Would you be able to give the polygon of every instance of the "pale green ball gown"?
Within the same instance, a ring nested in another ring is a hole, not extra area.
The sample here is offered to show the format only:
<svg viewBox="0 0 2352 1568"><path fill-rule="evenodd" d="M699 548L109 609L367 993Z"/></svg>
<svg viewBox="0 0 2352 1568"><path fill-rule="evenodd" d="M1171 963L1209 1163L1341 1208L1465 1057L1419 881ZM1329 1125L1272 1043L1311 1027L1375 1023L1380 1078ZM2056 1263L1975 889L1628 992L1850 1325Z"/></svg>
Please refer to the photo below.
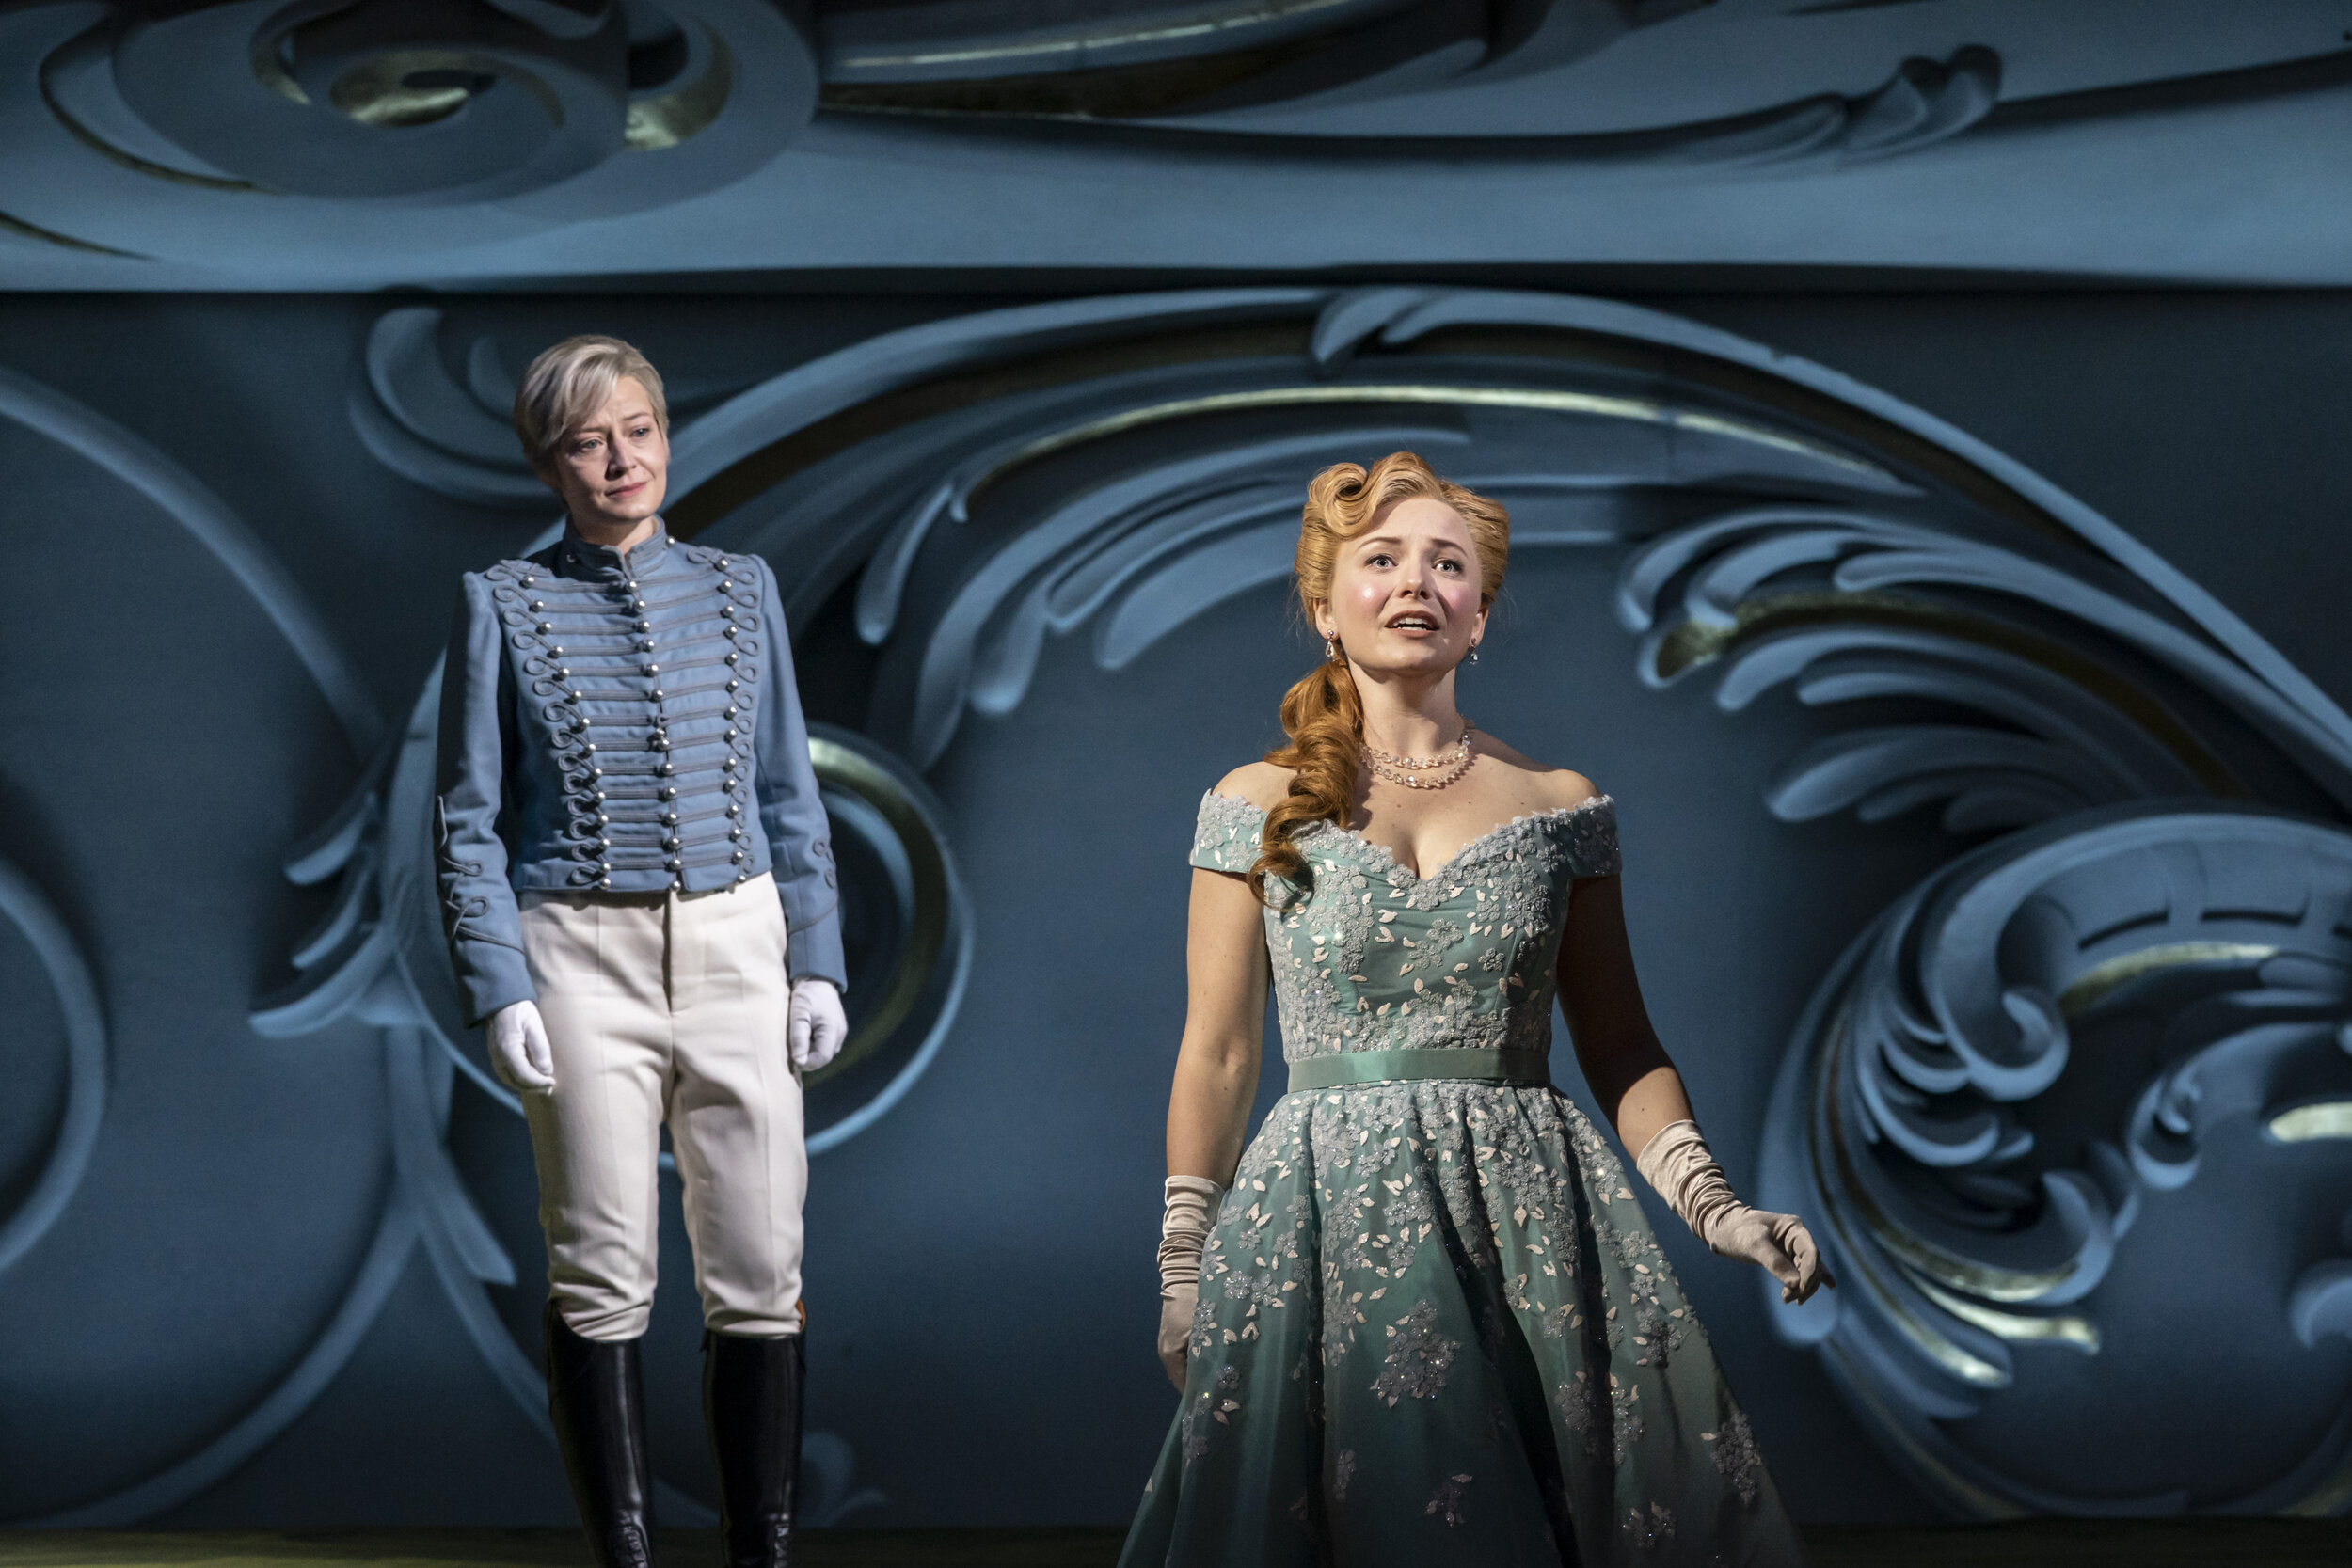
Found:
<svg viewBox="0 0 2352 1568"><path fill-rule="evenodd" d="M1297 834L1312 887L1283 888L1264 922L1292 1086L1249 1144L1206 1246L1183 1400L1127 1542L1120 1568L1428 1568L1432 1565L1786 1565L1804 1558L1749 1428L1607 1142L1547 1078L1556 956L1573 879L1618 873L1614 805L1604 797L1500 826L1422 878L1359 835L1322 821ZM1263 815L1249 803L1212 792L1201 804L1193 864L1245 873L1258 855Z"/></svg>

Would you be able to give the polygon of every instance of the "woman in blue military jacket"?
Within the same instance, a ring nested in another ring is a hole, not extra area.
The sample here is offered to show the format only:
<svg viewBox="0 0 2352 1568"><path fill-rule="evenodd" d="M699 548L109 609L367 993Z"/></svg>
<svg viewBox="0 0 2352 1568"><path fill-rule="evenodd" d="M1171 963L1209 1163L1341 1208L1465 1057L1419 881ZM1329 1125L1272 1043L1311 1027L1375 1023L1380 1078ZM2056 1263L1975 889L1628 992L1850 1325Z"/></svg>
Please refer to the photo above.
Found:
<svg viewBox="0 0 2352 1568"><path fill-rule="evenodd" d="M660 1132L668 1122L706 1319L704 1399L720 1473L727 1559L742 1568L791 1562L803 1371L800 1221L806 1177L799 1076L832 1058L846 1033L836 877L797 698L776 583L763 560L671 541L659 515L666 486L667 426L660 378L635 350L612 338L571 338L533 362L516 401L516 425L533 466L569 509L564 537L544 551L466 576L444 673L436 831L440 897L453 961L471 1019L487 1022L494 1064L521 1097L532 1137L550 1264L546 1326L551 1416L600 1568L650 1564L649 1487L638 1354L656 1276Z"/></svg>

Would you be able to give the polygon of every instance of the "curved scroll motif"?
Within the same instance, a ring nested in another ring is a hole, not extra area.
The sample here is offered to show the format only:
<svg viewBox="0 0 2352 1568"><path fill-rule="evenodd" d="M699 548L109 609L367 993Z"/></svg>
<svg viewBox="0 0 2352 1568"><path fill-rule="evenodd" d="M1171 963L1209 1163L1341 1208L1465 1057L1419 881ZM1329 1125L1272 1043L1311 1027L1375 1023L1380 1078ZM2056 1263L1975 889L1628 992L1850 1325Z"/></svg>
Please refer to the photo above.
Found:
<svg viewBox="0 0 2352 1568"><path fill-rule="evenodd" d="M2191 1182L2210 1140L2251 1120L2275 1127L2289 1101L2352 1107L2346 1029L2352 1015L2352 832L2257 808L2128 802L2050 821L1995 841L1941 871L1879 921L1817 998L1785 1066L1768 1127L1767 1197L1822 1217L1845 1289L1833 1307L1785 1311L1790 1335L1814 1342L1857 1408L1948 1502L1969 1512L2340 1512L2352 1498L2352 1425L2337 1420L2300 1465L2249 1497L2195 1497L2185 1475L2137 1496L2080 1495L2063 1475L2024 1475L1969 1431L1994 1398L2034 1378L2033 1356L2052 1349L2096 1355L2120 1320L2138 1337L2161 1303L2098 1292L2122 1241L2166 1194ZM2277 1338L2284 1355L2346 1331L2344 1296L2352 1259L2307 1266L2277 1323L2254 1313L2233 1330ZM2225 1227L2198 1232L2214 1271L2255 1268ZM2195 1212L2168 1206L2161 1224Z"/></svg>
<svg viewBox="0 0 2352 1568"><path fill-rule="evenodd" d="M65 1063L63 1104L38 1168L22 1180L23 1196L0 1219L0 1272L14 1264L56 1224L87 1171L103 1118L107 1073L106 1023L88 966L64 920L30 878L13 864L0 859L0 911L25 940L50 984L63 1024Z"/></svg>
<svg viewBox="0 0 2352 1568"><path fill-rule="evenodd" d="M2352 1420L2318 1421L2319 1443L2248 1492L2202 1492L2176 1461L2197 1445L2190 1426L2138 1425L2138 1461L2091 1488L1997 1436L2048 1393L2109 1374L2057 1374L2041 1356L2144 1341L2145 1291L2102 1291L2136 1222L2155 1204L2221 1251L2279 1216L2232 1225L2194 1193L2214 1128L2259 1124L2268 1143L2305 1151L2285 1190L2324 1191L2330 1142L2352 1129L2344 912L2352 896L2352 736L2343 713L2218 608L2079 513L1978 505L1963 494L1926 507L1741 507L1661 533L1629 558L1618 598L1645 681L1661 688L1708 668L1721 708L1738 711L1784 688L1802 707L1869 713L1873 721L1833 731L1790 757L1767 790L1767 807L1788 822L1849 813L1877 824L1939 802L1945 832L1988 842L1916 888L1856 944L1798 1027L1767 1125L1765 1202L1821 1218L1848 1291L1801 1310L1769 1305L1788 1338L1816 1345L1858 1414L1932 1491L1960 1512L2338 1512L2352 1506ZM2233 1331L2277 1342L2280 1367L2344 1323L2346 1262L2305 1256L2276 1284L2283 1309L2234 1312ZM2287 1410L2313 1386L2289 1375L2263 1394ZM2055 523L2102 546L2100 560L2057 546Z"/></svg>
<svg viewBox="0 0 2352 1568"><path fill-rule="evenodd" d="M469 356L467 385L457 385L438 363L437 339L443 312L421 305L388 310L371 327L364 357L364 375L348 393L347 409L353 428L370 452L387 467L435 491L461 499L501 505L548 505L551 495L523 458L503 410L512 404L515 388L489 339L477 339Z"/></svg>
<svg viewBox="0 0 2352 1568"><path fill-rule="evenodd" d="M1318 0L1314 5L1170 6L1156 19L1132 15L975 28L987 13L848 10L826 17L822 102L830 109L948 116L1142 122L1250 131L1261 147L1299 127L1301 114L1454 85L1504 80L1558 68L1598 52L1628 33L1698 8L1696 0L1635 8L1609 0L1551 0L1542 7L1399 6L1384 0ZM2002 60L1980 43L1958 49L1948 59L1905 58L1876 89L1854 96L1828 91L1719 119L1643 130L1526 138L1561 164L1674 166L1883 158L1921 149L1973 128L1997 106ZM1400 140L1383 126L1384 151L1400 151ZM1433 152L1443 137L1407 146Z"/></svg>
<svg viewBox="0 0 2352 1568"><path fill-rule="evenodd" d="M2190 791L2246 794L2231 759L2279 752L2336 809L2352 808L2352 739L2341 711L2284 690L2207 631L2152 604L2142 585L2112 582L2053 563L2029 539L1991 539L1944 523L1817 506L1739 510L1652 542L1626 568L1619 610L1630 629L1645 632L1639 664L1645 679L1662 686L1721 657L1726 663L1717 700L1728 710L1784 682L1808 705L1900 696L1975 711L1999 729L1916 724L1838 736L1794 762L1773 793L1775 814L1795 821L1852 806L1868 819L1948 797L1953 827L2007 825L2112 800ZM2200 698L2238 721L2214 726L2185 704ZM1683 584L1673 614L1659 613L1665 586ZM2208 739L2204 729L2241 732Z"/></svg>
<svg viewBox="0 0 2352 1568"><path fill-rule="evenodd" d="M320 689L351 743L363 752L373 747L382 733L383 720L370 694L319 615L286 571L230 509L192 475L149 443L90 409L29 378L0 368L0 416L37 433L106 470L160 509L210 553L265 612Z"/></svg>
<svg viewBox="0 0 2352 1568"><path fill-rule="evenodd" d="M0 55L20 83L0 111L11 154L8 226L49 244L128 255L209 245L208 234L233 230L242 245L372 225L371 209L386 214L377 240L402 249L446 234L401 214L418 206L464 207L469 222L512 233L666 205L738 181L771 160L814 113L818 86L814 47L796 10L759 0L660 0L583 9L558 5L416 6L387 0L288 5L282 0L230 0L166 8L51 0L0 15ZM135 232L119 248L87 230ZM43 224L47 210L63 206L71 220Z"/></svg>
<svg viewBox="0 0 2352 1568"><path fill-rule="evenodd" d="M235 2L129 19L110 36L112 98L93 74L78 95L51 90L51 108L64 126L101 150L123 152L100 127L129 121L171 143L179 158L231 173L254 189L330 198L480 201L525 197L596 175L596 188L566 193L570 215L659 204L739 176L774 153L813 109L817 80L807 40L782 10L744 0L667 0L644 8L601 7L585 12L560 6L419 8L380 3L296 6ZM738 100L736 87L745 65L759 71L762 92Z"/></svg>
<svg viewBox="0 0 2352 1568"><path fill-rule="evenodd" d="M2243 624L2108 521L1960 432L1835 374L1671 317L1559 296L1388 287L1324 294L1304 336L1203 363L1090 374L916 420L771 480L712 527L811 567L800 590L809 610L857 571L858 629L882 651L869 731L918 762L942 756L964 713L1011 709L1052 640L1092 628L1095 662L1110 669L1231 594L1285 575L1298 478L1319 460L1410 443L1513 504L1522 548L1631 545L1620 603L1654 685L1712 668L1726 710L1785 689L1824 714L1868 711L1870 725L1827 736L1788 763L1769 802L1788 821L1848 813L1882 824L1940 801L1946 831L1971 838L2015 828L2090 856L2075 833L2169 797L2260 798L2321 819L2259 818L2332 847L2352 797L2352 722ZM1790 1089L1768 1136L1788 1139L1820 1117L1857 1117L1851 1183L1774 1191L1843 1241L1853 1225L1899 1259L1963 1259L1913 1277L1857 1262L1851 1331L1800 1316L1789 1332L1818 1342L1857 1410L1903 1465L1961 1511L2342 1507L2340 1432L2255 1490L2226 1498L2169 1492L2161 1443L2103 1495L2042 1482L2020 1453L1968 1462L1945 1428L2052 1397L2033 1355L2105 1354L2117 1309L2101 1291L2157 1169L2189 1168L2169 1143L2240 1069L2231 1025L2185 1013L2178 1074L2117 1084L2077 1063L2066 1041L2159 993L2131 990L2074 1019L2117 975L2233 962L2242 938L2132 927L2074 971L1996 990L1948 1048L1921 1044L1918 912L1941 881L1885 917L1883 942L1905 985L1873 990L1852 1016L1911 1049L1895 1069ZM2249 1310L2248 1330L2318 1342L2345 1311L2341 1262L2319 1259L2280 1281L2281 1313ZM2032 1164L2041 1107L2089 1100L2106 1119L2079 1160ZM1919 1366L1862 1338L1885 1295L1950 1354ZM2337 1098L2319 1090L2263 1110L2275 1139L2338 1126ZM1622 378L1575 346L1616 341L1664 351L1672 372ZM2138 849L2092 856L2091 886L2123 886ZM2296 1071L2335 1063L2321 1031L2296 1036ZM1552 356L1537 371L1486 333L1505 326ZM1224 417L1242 409L1300 418L1285 431ZM786 377L805 392L845 366L817 364ZM2265 861L2256 881L2318 863L2292 854ZM709 486L724 495L758 458L747 453ZM1234 305L1262 321L1297 313L1263 299ZM1184 296L1132 306L1138 329ZM885 356L886 339L855 351L862 365ZM1870 1199L1885 1234L1854 1217ZM2324 1149L2298 1180L2323 1181Z"/></svg>
<svg viewBox="0 0 2352 1568"><path fill-rule="evenodd" d="M968 907L947 843L944 812L917 773L894 755L855 733L819 724L810 726L812 760L834 830L836 862L843 872L845 943L852 957L850 993L854 1002L850 1034L835 1061L807 1078L808 1151L818 1154L864 1131L895 1106L936 1058L955 1017L971 965L973 934Z"/></svg>
<svg viewBox="0 0 2352 1568"><path fill-rule="evenodd" d="M327 1389L372 1328L399 1282L419 1239L419 1218L405 1193L396 1188L387 1198L372 1240L333 1313L295 1363L252 1408L183 1458L135 1484L93 1501L37 1518L9 1521L10 1526L43 1528L107 1528L137 1525L195 1497L230 1475L285 1432Z"/></svg>
<svg viewBox="0 0 2352 1568"><path fill-rule="evenodd" d="M350 745L362 752L373 745L383 723L364 686L310 603L270 552L215 495L155 448L52 388L0 371L0 418L40 436L126 487L204 550L262 611L312 683ZM347 1361L389 1297L416 1239L415 1215L397 1191L385 1200L363 1255L326 1320L291 1367L250 1408L180 1459L123 1489L41 1518L9 1520L16 1525L105 1526L135 1523L190 1498L241 1466L308 1408ZM65 1031L67 1068L64 1104L42 1164L24 1197L0 1225L0 1269L14 1265L58 1222L95 1154L108 1099L108 1025L93 976L68 925L37 886L18 868L0 861L0 911L24 937L56 993Z"/></svg>
<svg viewBox="0 0 2352 1568"><path fill-rule="evenodd" d="M2230 1498L2181 1493L2166 1473L2159 1422L2141 1421L2145 1453L2099 1494L2070 1493L1977 1434L2064 1399L2040 1356L2114 1366L2147 1295L2118 1287L2161 1207L2245 1157L2233 1130L2259 1122L2285 1192L2318 1192L2352 1115L2341 1090L2334 873L2352 809L2352 719L2198 586L2117 527L1973 439L1883 393L1689 321L1596 299L1443 288L1216 290L1057 302L887 333L750 388L684 426L675 438L672 525L777 562L797 630L847 595L857 633L876 650L862 734L827 736L919 800L919 775L954 746L966 716L1008 713L1024 702L1055 644L1077 637L1100 669L1120 669L1194 616L1287 573L1296 493L1321 462L1412 444L1457 478L1503 496L1521 549L1603 549L1626 556L1620 610L1642 639L1641 670L1658 687L1709 669L1724 709L1865 714L1859 727L1825 729L1785 768L1767 798L1783 819L1908 832L1918 808L1937 805L1959 859L1890 910L1826 984L1801 1030L1767 1132L1766 1198L1817 1221L1851 1283L1785 1317L1894 1457L1960 1511L2344 1507L2349 1430ZM364 847L377 831L359 805L325 858L381 892L305 948L319 979L276 1022L379 1007L408 1023L453 1011L431 903L404 879L424 864L413 762L429 705L384 788L379 872ZM2247 1331L2322 1344L2346 1320L2344 1259L2299 1254ZM856 832L856 790L830 778L837 832ZM952 989L926 1022L922 1052L946 1036ZM2097 1047L2142 1029L2140 1056ZM2176 1223L2227 1227L2192 1202ZM2096 924L2103 898L2139 911Z"/></svg>

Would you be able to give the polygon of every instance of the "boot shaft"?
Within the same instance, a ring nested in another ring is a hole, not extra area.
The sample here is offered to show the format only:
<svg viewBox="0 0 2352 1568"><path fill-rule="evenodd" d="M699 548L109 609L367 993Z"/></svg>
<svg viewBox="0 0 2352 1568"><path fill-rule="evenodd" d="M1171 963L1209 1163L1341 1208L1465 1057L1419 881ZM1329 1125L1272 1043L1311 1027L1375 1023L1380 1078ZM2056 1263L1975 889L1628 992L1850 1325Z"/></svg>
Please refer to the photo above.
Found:
<svg viewBox="0 0 2352 1568"><path fill-rule="evenodd" d="M550 1414L576 1503L598 1568L652 1568L651 1473L645 1435L642 1364L638 1340L593 1341L575 1334L549 1302L544 1319Z"/></svg>
<svg viewBox="0 0 2352 1568"><path fill-rule="evenodd" d="M705 1338L704 1399L706 1418L721 1481L723 1542L728 1568L792 1568L795 1557L797 1497L805 1370L803 1336L758 1338L708 1332Z"/></svg>

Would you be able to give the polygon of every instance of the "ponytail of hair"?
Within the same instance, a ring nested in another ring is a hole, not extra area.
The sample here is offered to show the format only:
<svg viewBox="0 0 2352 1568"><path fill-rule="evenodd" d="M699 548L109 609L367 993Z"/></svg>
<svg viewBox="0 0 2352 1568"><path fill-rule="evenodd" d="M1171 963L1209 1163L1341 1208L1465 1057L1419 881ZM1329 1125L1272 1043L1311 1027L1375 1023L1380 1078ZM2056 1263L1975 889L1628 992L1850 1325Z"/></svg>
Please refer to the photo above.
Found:
<svg viewBox="0 0 2352 1568"><path fill-rule="evenodd" d="M1247 882L1262 903L1274 907L1265 888L1270 876L1304 888L1311 880L1303 852L1292 841L1298 829L1319 819L1345 823L1358 785L1363 719L1362 705L1350 670L1342 659L1325 661L1291 688L1280 705L1280 721L1291 744L1268 753L1265 761L1295 770L1286 796L1264 816L1260 854L1248 874Z"/></svg>

